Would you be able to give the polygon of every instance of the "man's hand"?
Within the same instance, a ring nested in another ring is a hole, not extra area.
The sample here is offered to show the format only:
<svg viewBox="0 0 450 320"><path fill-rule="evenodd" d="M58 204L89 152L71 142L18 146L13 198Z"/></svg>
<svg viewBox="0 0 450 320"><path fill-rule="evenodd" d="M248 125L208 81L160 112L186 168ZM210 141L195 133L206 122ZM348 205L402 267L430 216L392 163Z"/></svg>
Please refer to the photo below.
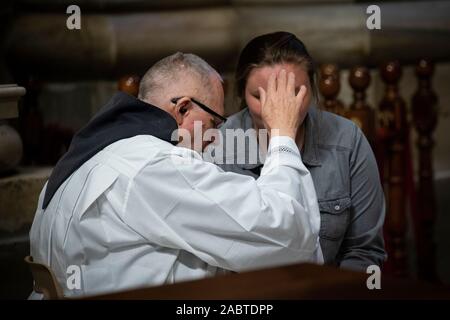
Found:
<svg viewBox="0 0 450 320"><path fill-rule="evenodd" d="M308 106L302 107L303 101L306 95L307 89L303 84L296 96L295 91L295 76L291 71L288 76L283 68L277 76L274 72L268 79L267 93L263 88L259 87L261 110L261 115L263 122L271 137L279 135L282 136L289 136L295 140L297 132L305 117L307 112Z"/></svg>

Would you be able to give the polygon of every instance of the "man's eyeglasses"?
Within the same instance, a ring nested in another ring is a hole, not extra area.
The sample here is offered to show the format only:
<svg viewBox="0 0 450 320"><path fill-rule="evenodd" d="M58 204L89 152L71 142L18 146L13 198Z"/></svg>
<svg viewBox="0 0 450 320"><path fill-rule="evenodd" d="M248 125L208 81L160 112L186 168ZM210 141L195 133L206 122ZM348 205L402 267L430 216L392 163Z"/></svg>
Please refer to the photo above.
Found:
<svg viewBox="0 0 450 320"><path fill-rule="evenodd" d="M228 120L224 117L219 114L200 102L193 98L189 98L190 100L202 109L212 115L218 118L224 123ZM172 97L171 102L175 104L183 97L179 97L175 98L173 98Z"/></svg>

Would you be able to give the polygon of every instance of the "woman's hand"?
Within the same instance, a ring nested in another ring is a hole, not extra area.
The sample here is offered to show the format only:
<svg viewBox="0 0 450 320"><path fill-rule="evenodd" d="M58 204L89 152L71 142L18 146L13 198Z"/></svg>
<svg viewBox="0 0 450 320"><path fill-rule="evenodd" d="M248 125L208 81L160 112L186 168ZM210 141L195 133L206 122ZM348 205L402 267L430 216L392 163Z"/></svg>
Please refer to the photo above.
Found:
<svg viewBox="0 0 450 320"><path fill-rule="evenodd" d="M303 122L308 110L308 106L302 106L306 95L307 89L303 84L296 96L295 91L295 75L291 72L287 75L284 69L277 74L273 73L268 79L267 93L263 88L259 87L262 120L270 136L289 136L295 140L298 129Z"/></svg>

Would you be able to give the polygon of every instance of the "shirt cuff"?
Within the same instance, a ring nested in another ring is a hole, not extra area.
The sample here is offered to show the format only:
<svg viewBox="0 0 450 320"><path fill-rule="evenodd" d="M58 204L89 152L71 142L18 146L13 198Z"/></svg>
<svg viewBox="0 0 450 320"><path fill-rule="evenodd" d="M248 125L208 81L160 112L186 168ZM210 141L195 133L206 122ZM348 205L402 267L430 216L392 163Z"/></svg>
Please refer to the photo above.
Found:
<svg viewBox="0 0 450 320"><path fill-rule="evenodd" d="M270 139L270 142L268 148L268 155L273 152L289 152L295 155L300 156L300 153L298 147L295 142L291 137L285 136L275 136Z"/></svg>
<svg viewBox="0 0 450 320"><path fill-rule="evenodd" d="M272 137L269 144L267 156L263 167L261 171L261 175L269 174L271 172L276 168L280 166L287 166L299 169L303 167L303 164L301 159L301 155L297 146L294 140L287 136L276 136Z"/></svg>

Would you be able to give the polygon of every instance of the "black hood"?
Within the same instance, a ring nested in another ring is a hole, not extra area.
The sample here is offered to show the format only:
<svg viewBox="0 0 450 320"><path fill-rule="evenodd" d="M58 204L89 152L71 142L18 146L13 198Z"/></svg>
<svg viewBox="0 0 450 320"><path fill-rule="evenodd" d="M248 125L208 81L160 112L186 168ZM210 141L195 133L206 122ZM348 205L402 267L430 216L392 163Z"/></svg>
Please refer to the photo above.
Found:
<svg viewBox="0 0 450 320"><path fill-rule="evenodd" d="M151 135L165 141L176 144L176 141L171 141L171 137L174 130L178 128L176 121L171 115L159 108L144 102L122 92L118 92L112 98L91 120L88 124L74 135L68 151L58 162L53 170L48 182L43 204L43 209L46 208L59 187L68 177L82 165L100 151L109 145L119 140L132 137L138 135Z"/></svg>

